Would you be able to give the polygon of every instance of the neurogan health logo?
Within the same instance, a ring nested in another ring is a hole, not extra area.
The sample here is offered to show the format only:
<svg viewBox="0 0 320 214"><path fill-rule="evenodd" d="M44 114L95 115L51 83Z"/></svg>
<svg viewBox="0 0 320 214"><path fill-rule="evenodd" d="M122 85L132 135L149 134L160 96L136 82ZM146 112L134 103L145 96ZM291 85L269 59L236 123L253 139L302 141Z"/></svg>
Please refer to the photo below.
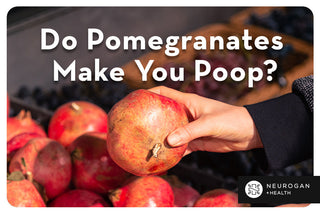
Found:
<svg viewBox="0 0 320 214"><path fill-rule="evenodd" d="M248 197L253 198L257 198L262 195L263 191L263 187L261 183L255 180L251 180L253 181L249 181L246 185L245 188L245 192Z"/></svg>
<svg viewBox="0 0 320 214"><path fill-rule="evenodd" d="M320 176L239 176L238 183L238 189L239 203L261 203L259 204L268 203L320 203L320 199L319 195L320 189Z"/></svg>

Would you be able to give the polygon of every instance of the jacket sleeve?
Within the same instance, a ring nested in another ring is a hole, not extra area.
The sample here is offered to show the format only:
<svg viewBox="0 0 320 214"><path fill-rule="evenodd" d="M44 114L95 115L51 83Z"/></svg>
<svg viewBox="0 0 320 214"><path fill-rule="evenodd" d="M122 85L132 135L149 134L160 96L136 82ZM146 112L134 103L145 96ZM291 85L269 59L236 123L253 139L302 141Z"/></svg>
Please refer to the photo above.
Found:
<svg viewBox="0 0 320 214"><path fill-rule="evenodd" d="M313 152L313 78L308 77L308 79L302 79L296 80L293 84L292 93L260 103L245 106L253 119L264 147L263 149L258 149L253 152L262 169L267 170L280 169L307 159L312 158Z"/></svg>

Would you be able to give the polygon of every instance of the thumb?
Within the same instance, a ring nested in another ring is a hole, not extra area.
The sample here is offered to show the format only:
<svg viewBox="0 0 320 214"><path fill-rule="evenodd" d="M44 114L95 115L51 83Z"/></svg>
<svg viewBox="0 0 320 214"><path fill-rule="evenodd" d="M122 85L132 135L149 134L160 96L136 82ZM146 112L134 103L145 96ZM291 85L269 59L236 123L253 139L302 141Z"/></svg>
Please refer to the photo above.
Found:
<svg viewBox="0 0 320 214"><path fill-rule="evenodd" d="M193 140L197 138L206 136L208 135L207 130L208 126L200 119L199 119L189 123L184 126L178 128L168 135L167 140L169 145L175 147L188 143Z"/></svg>

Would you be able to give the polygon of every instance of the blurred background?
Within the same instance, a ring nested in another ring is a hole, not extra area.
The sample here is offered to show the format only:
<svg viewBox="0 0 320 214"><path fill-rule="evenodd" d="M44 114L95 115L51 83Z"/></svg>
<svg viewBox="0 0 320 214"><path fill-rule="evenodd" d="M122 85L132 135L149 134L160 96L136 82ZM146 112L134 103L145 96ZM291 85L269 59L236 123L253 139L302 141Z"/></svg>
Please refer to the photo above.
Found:
<svg viewBox="0 0 320 214"><path fill-rule="evenodd" d="M232 104L241 105L257 102L275 97L290 92L292 82L297 78L313 74L313 16L310 10L304 7L280 8L208 7L183 8L179 7L132 7L84 8L80 7L72 8L30 8L18 7L10 10L7 17L8 24L7 33L7 48L8 52L7 63L7 83L11 104L10 115L14 116L23 108L29 109L36 120L46 127L53 111L63 103L74 100L83 100L95 103L108 112L113 105L133 90L158 85L163 85L183 91L190 92ZM178 57L169 59L162 54L155 55L147 50L141 51L108 51L103 44L91 51L87 51L87 29L89 28L98 28L103 31L105 37L110 36L141 35L147 38L157 35L164 39L170 35L220 35L224 37L231 35L241 36L244 28L248 28L254 37L264 35L270 38L275 35L283 35L284 47L281 51L216 51L198 52L190 51ZM237 176L242 175L270 175L290 176L313 175L312 159L280 170L268 172L261 170L250 152L234 152L226 154L195 152L186 157L175 167L168 172L177 175L181 180L193 186L201 193L216 188L225 188L236 191L237 187ZM232 81L216 82L211 78L204 78L199 82L193 82L193 73L192 66L195 59L204 59L209 61L213 67L222 66L226 68L255 66L262 67L265 59L275 59L278 64L278 69L274 73L272 82L262 81L255 85L254 89L249 90L245 81L238 83ZM81 67L88 67L94 70L94 58L100 58L101 67L122 67L130 73L125 82L70 82L69 77L56 83L53 80L53 60L57 61L61 66L66 68L75 58L77 62L77 70ZM145 85L139 84L132 61L141 57L143 61L157 57L157 66L167 67L184 66L187 72L186 81L182 83L164 82L149 82ZM53 28L59 33L60 39L67 35L71 35L77 38L78 44L77 49L70 51L64 50L61 45L51 51L41 51L40 44L40 34L41 28Z"/></svg>
<svg viewBox="0 0 320 214"><path fill-rule="evenodd" d="M75 58L79 68L85 66L92 67L94 58L100 58L104 65L111 68L116 66L120 67L131 60L137 58L148 51L118 51L110 52L102 45L96 48L92 51L87 51L87 28L100 28L104 33L105 37L113 35L120 37L126 35L141 35L146 38L155 35L165 38L170 35L176 35L180 36L205 25L217 22L227 22L231 15L244 8L137 8L133 7L129 8L91 8L13 8L8 15L8 90L11 95L18 90L22 83L27 86L55 87L52 81L52 77L53 59L61 63L61 66L70 64ZM78 42L78 46L74 51L68 52L62 49L61 45L52 51L41 51L40 46L40 28L52 28L56 30L61 38L67 35L71 35L77 38ZM63 81L58 83L65 84Z"/></svg>

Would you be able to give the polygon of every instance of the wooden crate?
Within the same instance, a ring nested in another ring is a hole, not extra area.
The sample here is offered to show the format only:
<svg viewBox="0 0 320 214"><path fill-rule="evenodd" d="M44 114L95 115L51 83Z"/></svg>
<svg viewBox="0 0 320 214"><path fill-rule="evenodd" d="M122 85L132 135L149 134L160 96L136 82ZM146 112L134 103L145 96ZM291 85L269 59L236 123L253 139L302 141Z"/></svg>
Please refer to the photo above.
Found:
<svg viewBox="0 0 320 214"><path fill-rule="evenodd" d="M259 36L265 36L269 39L277 35L282 36L282 42L285 44L291 44L295 50L306 55L306 59L301 63L295 66L289 71L284 74L288 82L287 86L281 89L277 83L267 84L258 90L259 89L254 89L242 97L232 104L239 105L243 105L255 103L285 94L290 92L292 83L295 79L313 74L313 46L312 46L305 42L280 33L253 26L246 26L245 28L248 29L253 39ZM151 52L139 58L143 65L145 66L149 60L153 59L154 63L151 69L157 67L162 67L165 65L173 62L179 64L194 60L194 56L196 52L192 47L192 43L188 43L187 51L181 51L178 57L167 57L164 53L164 49L156 52ZM231 25L215 24L213 25L205 26L187 35L196 36L200 35L206 37L207 41L210 36L222 36L225 38L232 35L241 36L243 35L244 26ZM148 81L144 82L141 81L141 74L133 60L124 66L123 67L125 74L125 80L128 85L133 88L149 88L157 85L149 72ZM180 42L177 47L181 46ZM209 52L210 50L205 51Z"/></svg>
<svg viewBox="0 0 320 214"><path fill-rule="evenodd" d="M236 15L231 16L230 20L229 20L232 25L239 26L244 26L249 25L247 22L251 14L255 14L259 16L265 16L269 14L272 10L277 9L282 10L285 8L283 7L251 7L234 14Z"/></svg>

